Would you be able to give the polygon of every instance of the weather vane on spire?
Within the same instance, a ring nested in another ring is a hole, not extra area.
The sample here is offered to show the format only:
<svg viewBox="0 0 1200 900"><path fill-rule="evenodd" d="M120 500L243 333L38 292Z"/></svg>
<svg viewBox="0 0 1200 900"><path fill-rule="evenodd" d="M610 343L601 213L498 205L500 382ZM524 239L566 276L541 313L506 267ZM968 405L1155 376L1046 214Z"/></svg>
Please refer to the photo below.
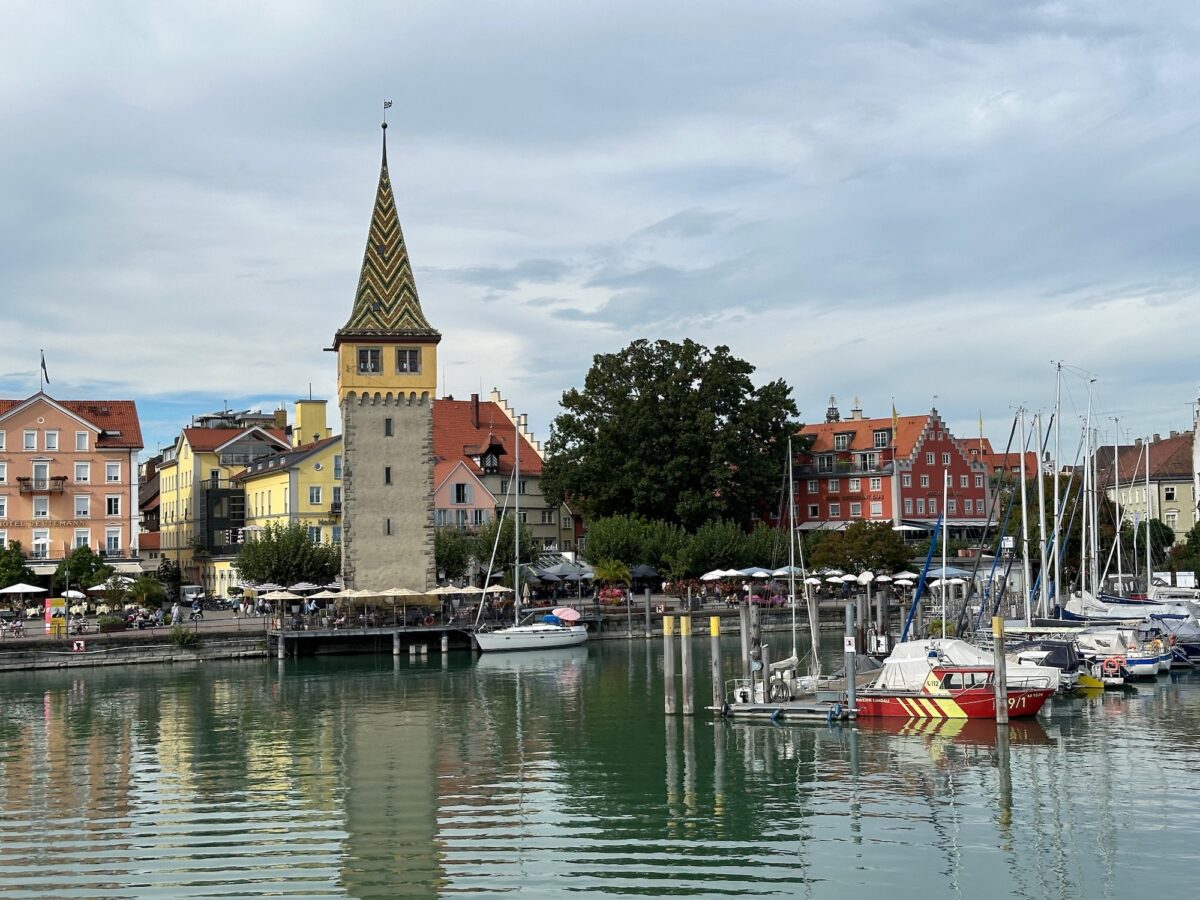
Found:
<svg viewBox="0 0 1200 900"><path fill-rule="evenodd" d="M392 105L392 100L383 100L383 119L382 128L385 129L388 127L386 117L387 111Z"/></svg>

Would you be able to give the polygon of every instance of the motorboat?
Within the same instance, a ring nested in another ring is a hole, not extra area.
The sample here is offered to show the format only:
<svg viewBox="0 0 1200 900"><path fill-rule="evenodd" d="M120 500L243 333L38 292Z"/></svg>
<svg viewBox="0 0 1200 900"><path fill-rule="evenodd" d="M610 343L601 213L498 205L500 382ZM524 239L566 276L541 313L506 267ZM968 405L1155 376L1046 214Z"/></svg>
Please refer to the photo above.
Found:
<svg viewBox="0 0 1200 900"><path fill-rule="evenodd" d="M1081 686L1081 680L1091 680L1085 661L1080 657L1074 642L1069 640L1036 639L1007 646L1006 651L1006 658L1011 663L1023 666L1046 666L1058 669L1061 673L1059 690L1066 694L1074 691L1076 687ZM1089 687L1100 687L1099 682L1082 685Z"/></svg>
<svg viewBox="0 0 1200 900"><path fill-rule="evenodd" d="M1107 660L1121 661L1128 670L1131 678L1153 678L1161 671L1162 648L1144 644L1135 626L1125 626L1095 626L1081 629L1075 633L1076 643L1082 655L1089 660L1103 663Z"/></svg>
<svg viewBox="0 0 1200 900"><path fill-rule="evenodd" d="M994 656L959 639L912 641L898 644L872 683L856 693L856 708L858 717L951 718L973 718L996 719ZM1008 715L1013 718L1034 716L1057 689L1061 679L1060 670L1051 667L1016 664L1007 671Z"/></svg>

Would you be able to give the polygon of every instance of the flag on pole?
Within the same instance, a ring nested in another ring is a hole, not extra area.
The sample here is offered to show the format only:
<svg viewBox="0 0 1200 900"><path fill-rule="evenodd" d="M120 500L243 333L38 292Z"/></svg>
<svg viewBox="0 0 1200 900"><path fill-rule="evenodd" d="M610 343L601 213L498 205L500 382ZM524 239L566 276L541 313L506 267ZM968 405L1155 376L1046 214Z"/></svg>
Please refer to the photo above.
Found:
<svg viewBox="0 0 1200 900"><path fill-rule="evenodd" d="M42 377L45 383L49 385L50 381L47 371L44 354L44 351L41 351L41 371Z"/></svg>
<svg viewBox="0 0 1200 900"><path fill-rule="evenodd" d="M383 105L384 109L386 109L391 108L393 104L391 100L384 100Z"/></svg>

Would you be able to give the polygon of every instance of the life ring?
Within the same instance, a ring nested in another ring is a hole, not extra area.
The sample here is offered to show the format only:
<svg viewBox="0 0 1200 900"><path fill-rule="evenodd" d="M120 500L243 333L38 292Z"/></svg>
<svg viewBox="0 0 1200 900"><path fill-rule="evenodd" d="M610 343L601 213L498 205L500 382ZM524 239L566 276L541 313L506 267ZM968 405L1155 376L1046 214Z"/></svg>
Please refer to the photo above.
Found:
<svg viewBox="0 0 1200 900"><path fill-rule="evenodd" d="M435 619L433 615L428 615L423 619L423 624L427 626L431 626L435 624Z"/></svg>
<svg viewBox="0 0 1200 900"><path fill-rule="evenodd" d="M1120 657L1112 656L1105 658L1102 663L1102 670L1105 674L1116 675L1122 667L1123 661Z"/></svg>

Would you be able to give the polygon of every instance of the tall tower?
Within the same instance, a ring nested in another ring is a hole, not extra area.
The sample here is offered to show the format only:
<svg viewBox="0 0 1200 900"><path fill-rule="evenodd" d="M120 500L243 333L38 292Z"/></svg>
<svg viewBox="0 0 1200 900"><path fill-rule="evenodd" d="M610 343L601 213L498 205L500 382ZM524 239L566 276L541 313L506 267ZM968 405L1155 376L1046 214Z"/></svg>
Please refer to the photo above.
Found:
<svg viewBox="0 0 1200 900"><path fill-rule="evenodd" d="M333 348L337 355L339 400L343 426L343 580L346 587L381 589L400 586L422 591L434 583L432 405L436 387L436 353L442 335L430 326L422 311L398 217L387 165L385 122L382 161L373 214L353 308L348 322L336 333Z"/></svg>

